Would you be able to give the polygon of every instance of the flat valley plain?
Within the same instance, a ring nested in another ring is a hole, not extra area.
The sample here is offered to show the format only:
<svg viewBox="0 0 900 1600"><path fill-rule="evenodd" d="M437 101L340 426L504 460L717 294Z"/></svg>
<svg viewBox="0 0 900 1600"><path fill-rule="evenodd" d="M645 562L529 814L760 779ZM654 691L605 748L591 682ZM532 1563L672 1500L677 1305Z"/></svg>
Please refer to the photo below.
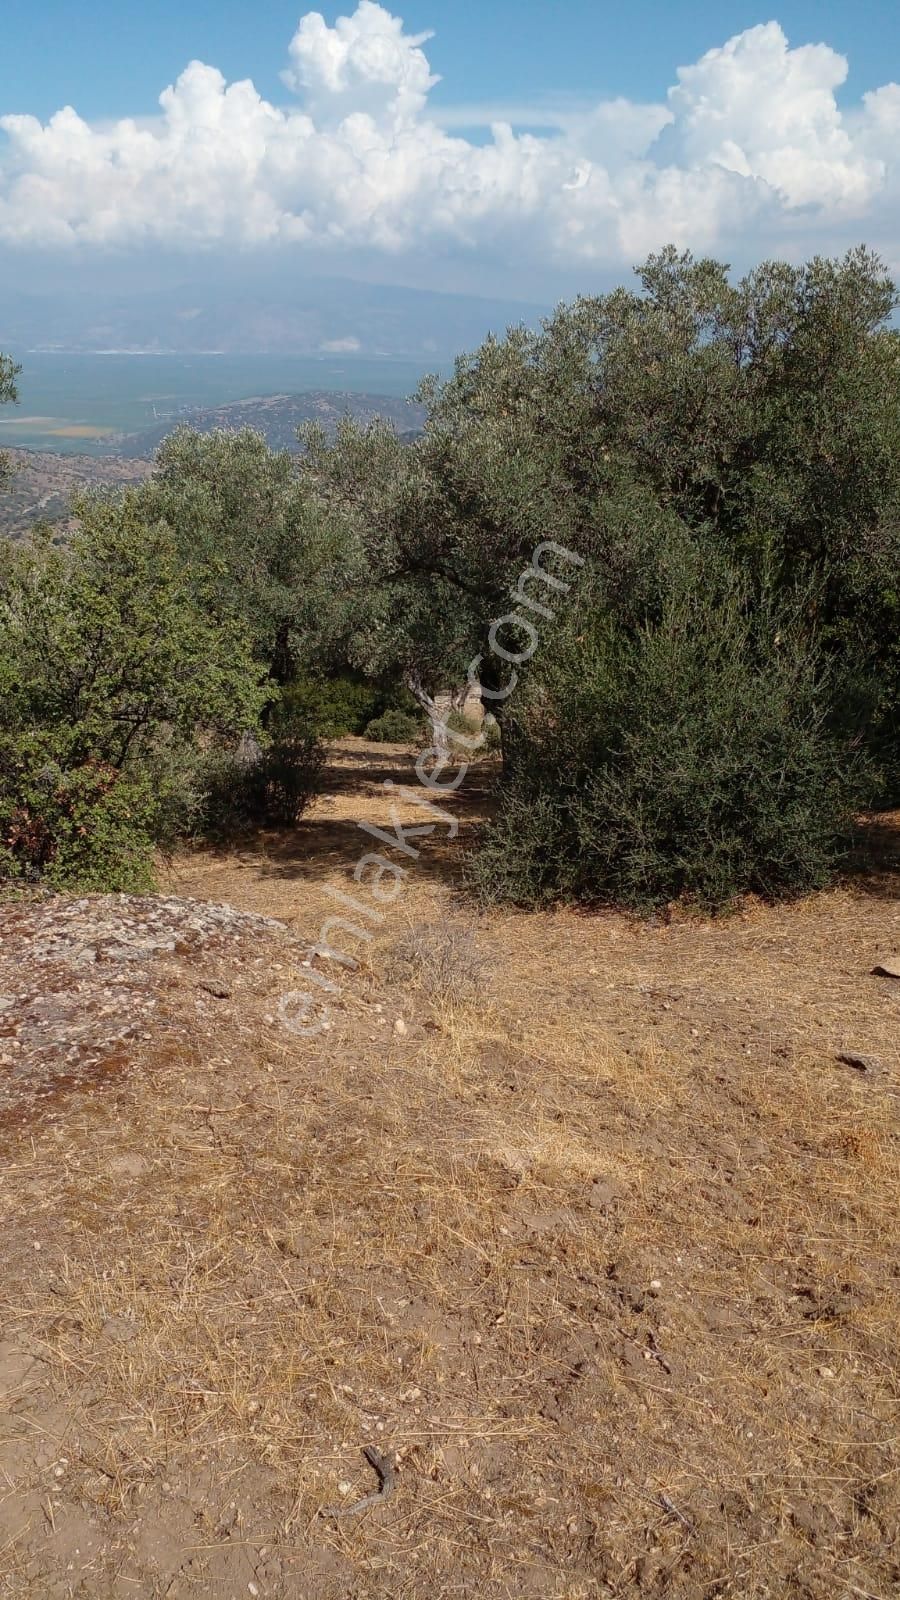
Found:
<svg viewBox="0 0 900 1600"><path fill-rule="evenodd" d="M18 405L0 408L0 446L102 455L121 450L123 440L161 425L170 428L191 414L258 399L309 395L378 396L399 405L413 392L427 368L423 362L349 355L324 357L213 354L55 353L29 351L19 354Z"/></svg>

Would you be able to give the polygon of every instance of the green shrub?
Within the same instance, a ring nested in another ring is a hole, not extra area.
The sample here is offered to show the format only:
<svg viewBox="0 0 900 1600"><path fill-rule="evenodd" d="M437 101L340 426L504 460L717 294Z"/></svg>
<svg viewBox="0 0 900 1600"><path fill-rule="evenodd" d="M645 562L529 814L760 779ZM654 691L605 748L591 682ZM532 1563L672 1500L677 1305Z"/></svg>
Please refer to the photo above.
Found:
<svg viewBox="0 0 900 1600"><path fill-rule="evenodd" d="M458 710L453 710L446 716L446 726L449 734L460 734L464 740L477 739L481 733L481 724L479 720Z"/></svg>
<svg viewBox="0 0 900 1600"><path fill-rule="evenodd" d="M144 523L133 495L119 501L85 500L79 507L79 529L67 547L58 549L41 537L18 549L0 548L0 878L44 882L57 889L138 890L151 885L153 846L170 842L197 806L195 770L199 749L228 738L240 726L254 726L265 696L242 629L207 611L201 602L202 572L188 580L167 529Z"/></svg>
<svg viewBox="0 0 900 1600"><path fill-rule="evenodd" d="M296 729L281 731L263 752L260 761L248 769L251 798L259 818L277 826L292 826L318 790L325 751L314 734Z"/></svg>
<svg viewBox="0 0 900 1600"><path fill-rule="evenodd" d="M331 677L306 675L294 680L282 693L282 702L293 717L302 721L321 738L329 739L362 734L367 724L378 713L380 695L376 686L347 674Z"/></svg>
<svg viewBox="0 0 900 1600"><path fill-rule="evenodd" d="M237 751L212 754L205 766L205 799L201 809L200 831L221 836L262 826L293 826L318 790L326 751L314 728L310 726L306 709L284 691L271 709L268 741L261 745L251 736L243 738Z"/></svg>
<svg viewBox="0 0 900 1600"><path fill-rule="evenodd" d="M213 837L223 837L260 827L286 827L294 825L319 788L324 749L314 734L296 731L279 734L252 759L234 753L214 755L208 762L205 771L205 798L201 811L198 831Z"/></svg>
<svg viewBox="0 0 900 1600"><path fill-rule="evenodd" d="M621 904L641 909L684 896L713 909L745 891L773 897L826 884L844 853L865 773L828 726L831 694L818 651L804 631L801 607L788 614L763 603L755 612L737 584L708 575L704 587L686 582L666 599L658 618L631 632L606 612L579 621L549 644L539 680L527 688L504 730L515 754L497 815L470 866L471 879L483 898L537 905L560 898Z"/></svg>
<svg viewBox="0 0 900 1600"><path fill-rule="evenodd" d="M482 719L457 711L452 711L447 719L447 728L451 736L450 740L451 748L455 748L460 756L469 760L479 756L497 753L501 748L501 735L499 726L495 718L488 714ZM454 733L461 735L465 741L480 740L476 745L461 742L456 746L452 737Z"/></svg>
<svg viewBox="0 0 900 1600"><path fill-rule="evenodd" d="M418 740L422 731L421 719L399 709L388 709L378 717L369 722L365 729L365 737L375 742L411 744Z"/></svg>
<svg viewBox="0 0 900 1600"><path fill-rule="evenodd" d="M0 750L0 878L29 883L40 881L56 890L139 892L152 887L154 827L158 806L145 774L123 773L105 763L89 761L75 768L64 768L53 756L50 741L40 736L13 742L5 739Z"/></svg>

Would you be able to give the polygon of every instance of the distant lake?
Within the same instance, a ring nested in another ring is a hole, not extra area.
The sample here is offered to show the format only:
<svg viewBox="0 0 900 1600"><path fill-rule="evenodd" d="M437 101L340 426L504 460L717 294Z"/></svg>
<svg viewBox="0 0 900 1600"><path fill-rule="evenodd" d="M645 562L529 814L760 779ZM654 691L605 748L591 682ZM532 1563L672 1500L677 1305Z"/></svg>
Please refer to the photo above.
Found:
<svg viewBox="0 0 900 1600"><path fill-rule="evenodd" d="M336 355L319 357L284 356L84 354L30 353L20 358L19 406L0 408L0 444L69 453L108 454L118 435L152 427L156 420L174 420L186 408L215 406L259 396L295 393L315 389L389 395L398 399L411 395L427 368L409 361Z"/></svg>

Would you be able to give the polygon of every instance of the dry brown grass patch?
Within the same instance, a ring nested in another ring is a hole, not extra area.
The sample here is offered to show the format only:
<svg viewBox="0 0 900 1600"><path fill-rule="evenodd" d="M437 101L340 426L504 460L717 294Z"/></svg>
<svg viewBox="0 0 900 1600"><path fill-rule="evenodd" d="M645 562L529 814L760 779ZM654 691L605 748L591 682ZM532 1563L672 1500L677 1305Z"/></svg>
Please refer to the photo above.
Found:
<svg viewBox="0 0 900 1600"><path fill-rule="evenodd" d="M522 1595L536 1599L823 1600L860 1594L886 1600L898 1585L898 1160L897 997L868 976L871 952L897 938L896 902L837 894L778 912L755 908L727 923L646 928L615 917L470 918L441 880L416 879L356 973L343 973L334 1031L306 1043L269 1022L278 992L303 976L290 968L264 975L242 1010L222 1002L219 1030L168 1056L154 1049L105 1092L73 1098L56 1120L9 1132L0 1206L8 1247L3 1325L24 1362L1 1433L0 1595L65 1596L74 1571L90 1596L245 1594L410 1600ZM204 857L194 871L255 908L316 926L321 884L303 879L302 836L291 873L282 848L254 865ZM375 1487L359 1448L369 1441L399 1457L397 1494L359 1519L332 1520L318 1513ZM849 1040L883 1057L889 1070L871 1083L836 1062L834 1052ZM458 990L456 929L464 932L466 992ZM456 952L444 980L446 931Z"/></svg>

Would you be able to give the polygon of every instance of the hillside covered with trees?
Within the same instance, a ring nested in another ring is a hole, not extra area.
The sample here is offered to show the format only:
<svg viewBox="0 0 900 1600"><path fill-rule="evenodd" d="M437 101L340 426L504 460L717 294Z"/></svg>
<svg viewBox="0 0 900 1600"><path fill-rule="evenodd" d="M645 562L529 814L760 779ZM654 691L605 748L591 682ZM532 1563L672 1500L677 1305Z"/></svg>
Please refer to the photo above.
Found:
<svg viewBox="0 0 900 1600"><path fill-rule="evenodd" d="M773 897L826 884L846 861L856 815L900 797L900 340L891 325L897 291L879 260L863 248L840 260L764 264L735 284L723 265L667 250L644 264L635 286L561 306L537 333L518 328L459 359L452 379L423 386L427 426L410 442L382 422L306 432L302 454L271 449L258 433L179 430L161 444L151 476L136 488L82 498L76 534L64 549L40 529L28 546L3 548L0 588L0 867L6 881L68 887L146 887L156 847L180 836L296 819L316 786L321 737L383 717L408 735L417 706L432 729L418 775L434 791L460 784L484 734L437 709L440 690L457 709L474 682L498 724L503 763L496 810L468 867L474 895L532 906L562 900L646 907L684 897L714 907L747 890ZM0 367L1 399L14 400L15 370Z"/></svg>

